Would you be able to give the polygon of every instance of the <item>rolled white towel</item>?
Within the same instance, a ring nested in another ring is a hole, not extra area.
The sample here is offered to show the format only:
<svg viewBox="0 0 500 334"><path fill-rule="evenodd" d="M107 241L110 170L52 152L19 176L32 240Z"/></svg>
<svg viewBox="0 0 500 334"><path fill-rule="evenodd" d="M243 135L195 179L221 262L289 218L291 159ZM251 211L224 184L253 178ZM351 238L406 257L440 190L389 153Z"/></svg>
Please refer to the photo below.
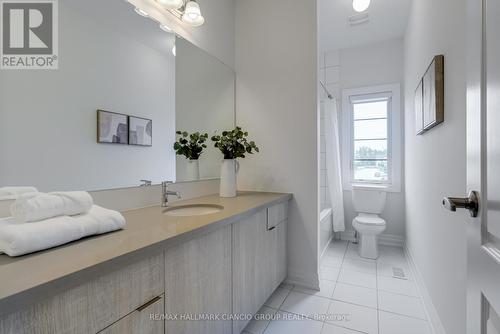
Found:
<svg viewBox="0 0 500 334"><path fill-rule="evenodd" d="M93 205L93 199L87 192L79 191L73 192L36 193L29 193L21 195L11 206L11 214L19 223L34 222L59 216L70 216L82 214L89 212Z"/></svg>
<svg viewBox="0 0 500 334"><path fill-rule="evenodd" d="M33 187L0 187L0 199L1 201L6 200L13 200L17 199L20 195L28 193L34 193L38 192L37 188Z"/></svg>
<svg viewBox="0 0 500 334"><path fill-rule="evenodd" d="M19 223L12 217L0 219L0 253L4 253L10 256L18 256L58 246L87 236L101 234L124 228L126 223L124 218L119 212L107 209L97 206L93 206L90 211L86 214L75 216L62 216L31 223Z"/></svg>

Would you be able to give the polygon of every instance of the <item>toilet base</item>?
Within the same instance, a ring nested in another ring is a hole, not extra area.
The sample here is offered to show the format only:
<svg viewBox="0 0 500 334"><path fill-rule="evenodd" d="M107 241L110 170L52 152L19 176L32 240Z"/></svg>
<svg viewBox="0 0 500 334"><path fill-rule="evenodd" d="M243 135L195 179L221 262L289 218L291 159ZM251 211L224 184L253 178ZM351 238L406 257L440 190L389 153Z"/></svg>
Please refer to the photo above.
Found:
<svg viewBox="0 0 500 334"><path fill-rule="evenodd" d="M358 232L359 236L358 250L358 254L363 258L371 259L375 260L377 259L379 255L378 244L378 236L376 235L364 235Z"/></svg>

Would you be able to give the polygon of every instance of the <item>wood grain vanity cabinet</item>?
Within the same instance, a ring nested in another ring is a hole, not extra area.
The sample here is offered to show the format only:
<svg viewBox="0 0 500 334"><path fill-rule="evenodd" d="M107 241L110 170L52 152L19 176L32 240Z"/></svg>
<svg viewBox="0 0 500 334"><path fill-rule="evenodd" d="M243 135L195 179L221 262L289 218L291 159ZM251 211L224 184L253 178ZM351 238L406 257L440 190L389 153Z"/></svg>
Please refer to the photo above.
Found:
<svg viewBox="0 0 500 334"><path fill-rule="evenodd" d="M280 203L257 213L233 225L233 314L255 314L279 285L286 277L286 217L287 203ZM248 319L233 321L233 333L240 333L245 327L249 321Z"/></svg>
<svg viewBox="0 0 500 334"><path fill-rule="evenodd" d="M0 334L58 334L62 333L85 334L239 334L250 320L233 321L229 316L255 314L287 275L286 244L288 201L259 208L250 215L246 214L232 223L223 223L218 227L213 226L205 231L198 231L190 237L148 251L115 261L111 265L101 264L90 273L76 281L64 281L66 288L59 286L52 297L29 305L19 311L0 316ZM217 317L213 320L200 317ZM172 316L180 317L176 321Z"/></svg>
<svg viewBox="0 0 500 334"><path fill-rule="evenodd" d="M165 310L167 315L176 315L184 317L194 317L201 315L227 315L231 313L231 225L171 248L167 249L165 253L165 277L166 305ZM166 334L231 334L231 320L225 321L221 320L205 320L187 321L188 318L166 321Z"/></svg>

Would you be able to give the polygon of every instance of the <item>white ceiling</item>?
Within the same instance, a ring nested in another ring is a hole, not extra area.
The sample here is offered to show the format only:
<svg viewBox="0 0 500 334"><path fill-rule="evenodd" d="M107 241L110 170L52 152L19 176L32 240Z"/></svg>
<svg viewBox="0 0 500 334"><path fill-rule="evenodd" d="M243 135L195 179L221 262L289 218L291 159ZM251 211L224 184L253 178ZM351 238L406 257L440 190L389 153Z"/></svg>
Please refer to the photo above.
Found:
<svg viewBox="0 0 500 334"><path fill-rule="evenodd" d="M369 44L385 40L401 37L404 35L410 9L411 0L371 0L371 4L367 12L369 15L369 22L356 26L350 26L348 22L348 18L353 15L357 14L352 7L352 0L318 0L319 26L319 45L320 51L343 49L361 45Z"/></svg>

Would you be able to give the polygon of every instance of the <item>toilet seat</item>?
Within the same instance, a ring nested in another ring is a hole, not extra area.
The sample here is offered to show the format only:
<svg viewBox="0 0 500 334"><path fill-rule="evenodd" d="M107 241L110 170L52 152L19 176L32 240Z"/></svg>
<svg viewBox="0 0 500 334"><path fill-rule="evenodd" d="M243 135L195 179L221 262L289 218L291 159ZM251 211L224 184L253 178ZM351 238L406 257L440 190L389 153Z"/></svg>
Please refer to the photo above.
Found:
<svg viewBox="0 0 500 334"><path fill-rule="evenodd" d="M361 225L374 226L383 226L386 224L385 220L375 215L358 215L355 219L357 223Z"/></svg>

